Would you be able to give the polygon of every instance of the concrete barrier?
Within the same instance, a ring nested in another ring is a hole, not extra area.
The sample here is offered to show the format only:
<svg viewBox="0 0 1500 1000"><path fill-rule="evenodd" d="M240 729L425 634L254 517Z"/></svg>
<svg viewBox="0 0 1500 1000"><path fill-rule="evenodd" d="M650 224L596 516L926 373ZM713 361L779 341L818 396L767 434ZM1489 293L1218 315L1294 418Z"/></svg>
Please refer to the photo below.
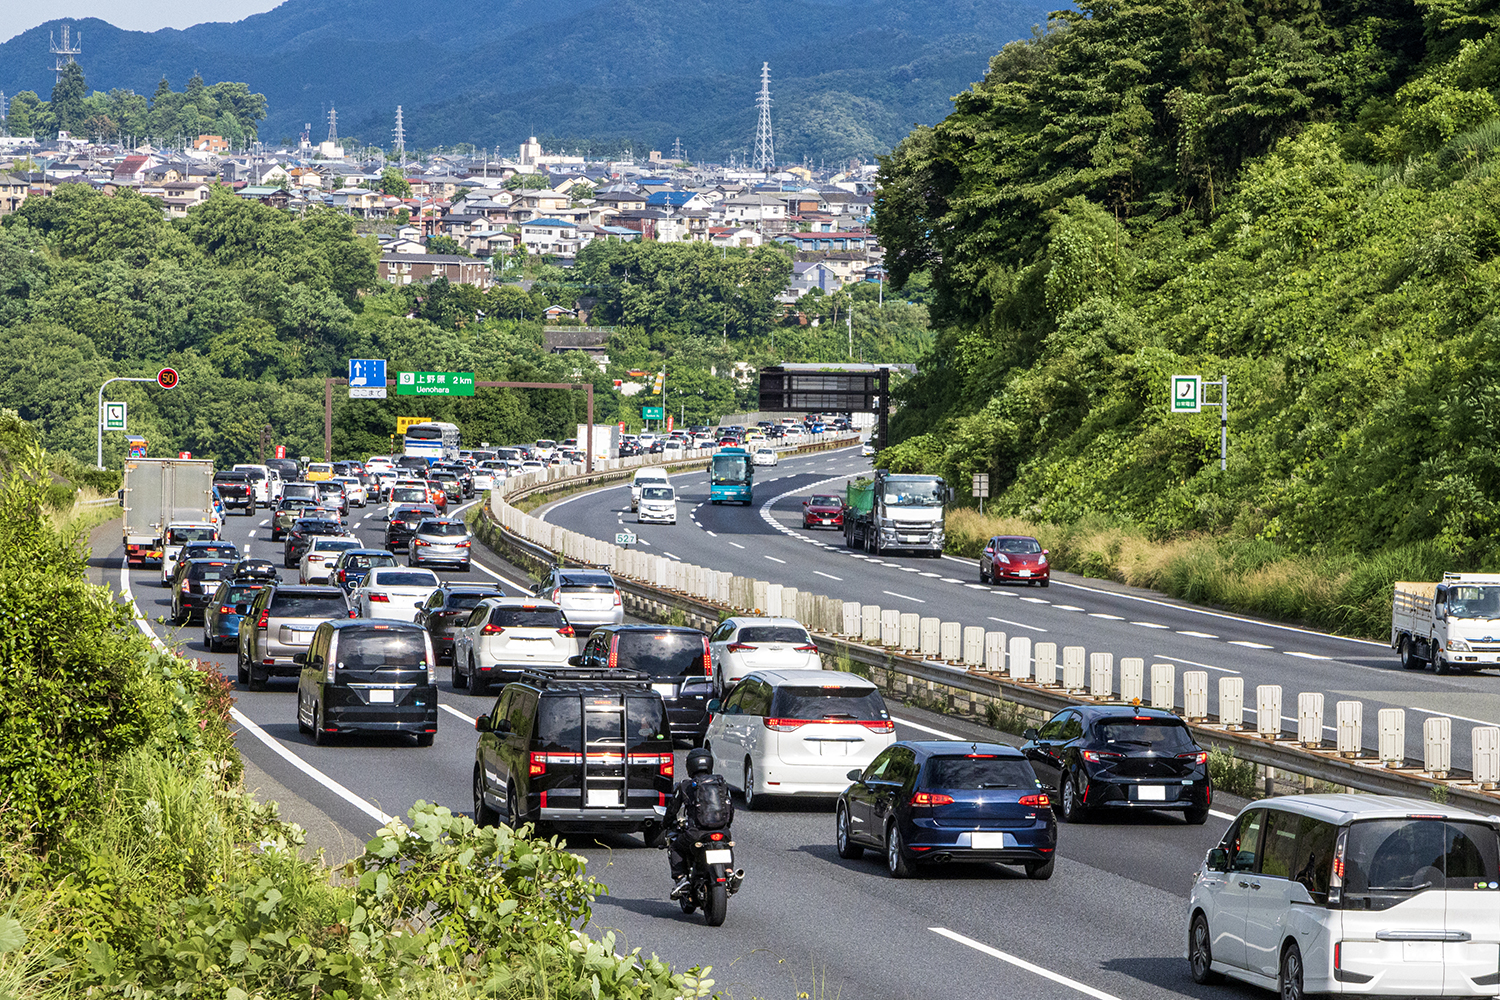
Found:
<svg viewBox="0 0 1500 1000"><path fill-rule="evenodd" d="M1009 639L1009 647L1008 666L1011 680L1024 681L1031 677L1031 639L1027 637L1016 636Z"/></svg>
<svg viewBox="0 0 1500 1000"><path fill-rule="evenodd" d="M1089 675L1089 697L1096 700L1112 700L1114 695L1113 686L1113 653L1092 653L1089 658L1090 668Z"/></svg>
<svg viewBox="0 0 1500 1000"><path fill-rule="evenodd" d="M1033 656L1037 683L1044 687L1056 687L1058 683L1057 678L1057 645L1053 642L1039 642L1034 645Z"/></svg>
<svg viewBox="0 0 1500 1000"><path fill-rule="evenodd" d="M1172 711L1175 706L1175 665L1170 663L1152 663L1150 670L1151 696L1150 703L1152 707Z"/></svg>
<svg viewBox="0 0 1500 1000"><path fill-rule="evenodd" d="M1121 701L1132 703L1142 703L1144 699L1144 662L1143 658L1127 657L1120 660L1120 687L1119 696Z"/></svg>

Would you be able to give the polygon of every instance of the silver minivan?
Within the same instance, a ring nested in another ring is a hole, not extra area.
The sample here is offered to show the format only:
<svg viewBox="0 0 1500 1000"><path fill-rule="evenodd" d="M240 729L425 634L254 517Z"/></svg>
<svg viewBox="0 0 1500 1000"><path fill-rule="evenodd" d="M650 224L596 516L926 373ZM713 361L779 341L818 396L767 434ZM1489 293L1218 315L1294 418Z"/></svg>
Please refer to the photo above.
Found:
<svg viewBox="0 0 1500 1000"><path fill-rule="evenodd" d="M1218 846L1209 852L1190 892L1184 945L1193 979L1202 985L1229 977L1277 991L1288 1000L1314 993L1414 996L1495 996L1500 993L1500 819L1413 798L1342 794L1269 798L1244 807Z"/></svg>

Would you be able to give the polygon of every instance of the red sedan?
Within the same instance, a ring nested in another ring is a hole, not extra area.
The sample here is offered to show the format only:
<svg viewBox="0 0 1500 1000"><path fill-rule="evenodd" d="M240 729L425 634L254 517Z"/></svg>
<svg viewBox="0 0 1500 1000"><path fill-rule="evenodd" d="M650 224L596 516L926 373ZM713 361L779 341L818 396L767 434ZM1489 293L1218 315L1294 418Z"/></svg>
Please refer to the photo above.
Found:
<svg viewBox="0 0 1500 1000"><path fill-rule="evenodd" d="M815 495L803 501L802 508L802 527L807 528L819 526L832 527L842 530L843 522L844 504L842 498L834 495Z"/></svg>
<svg viewBox="0 0 1500 1000"><path fill-rule="evenodd" d="M982 583L1013 581L1046 587L1050 585L1050 569L1047 550L1042 548L1036 539L1028 536L993 536L988 542L979 559L979 578Z"/></svg>

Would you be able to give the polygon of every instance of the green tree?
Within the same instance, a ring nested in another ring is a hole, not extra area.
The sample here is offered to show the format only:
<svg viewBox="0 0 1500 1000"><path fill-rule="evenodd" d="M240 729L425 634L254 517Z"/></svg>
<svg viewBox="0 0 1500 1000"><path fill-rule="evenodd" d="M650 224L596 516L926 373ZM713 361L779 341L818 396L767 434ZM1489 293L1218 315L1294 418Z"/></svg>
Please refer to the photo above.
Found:
<svg viewBox="0 0 1500 1000"><path fill-rule="evenodd" d="M455 238L443 235L438 235L427 238L427 251L433 254L456 255L468 257L473 256L461 247Z"/></svg>
<svg viewBox="0 0 1500 1000"><path fill-rule="evenodd" d="M50 106L57 130L83 134L86 114L85 99L88 93L82 68L75 62L69 62L62 71L52 91Z"/></svg>
<svg viewBox="0 0 1500 1000"><path fill-rule="evenodd" d="M39 119L39 107L42 103L35 92L27 90L16 93L10 100L6 122L8 132L15 136L32 136L38 131Z"/></svg>
<svg viewBox="0 0 1500 1000"><path fill-rule="evenodd" d="M398 168L388 166L382 173L380 183L380 190L388 196L402 198L411 198L411 187Z"/></svg>

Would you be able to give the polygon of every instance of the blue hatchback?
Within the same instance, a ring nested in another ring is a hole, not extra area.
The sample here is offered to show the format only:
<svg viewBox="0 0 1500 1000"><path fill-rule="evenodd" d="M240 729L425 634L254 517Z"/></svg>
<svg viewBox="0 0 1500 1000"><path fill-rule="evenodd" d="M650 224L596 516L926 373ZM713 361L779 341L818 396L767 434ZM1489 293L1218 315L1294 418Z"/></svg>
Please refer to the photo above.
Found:
<svg viewBox="0 0 1500 1000"><path fill-rule="evenodd" d="M265 581L237 580L222 581L203 609L203 645L209 652L215 651L222 645L229 646L237 644L241 621L258 591L264 588Z"/></svg>
<svg viewBox="0 0 1500 1000"><path fill-rule="evenodd" d="M1054 868L1057 829L1050 800L1027 759L1018 749L1000 744L958 741L911 741L892 744L863 769L848 772L852 783L839 797L836 813L837 849L841 858L858 859L867 847L883 853L889 873L897 878L913 875L916 865L954 861L993 862L1022 866L1030 879L1050 879Z"/></svg>

